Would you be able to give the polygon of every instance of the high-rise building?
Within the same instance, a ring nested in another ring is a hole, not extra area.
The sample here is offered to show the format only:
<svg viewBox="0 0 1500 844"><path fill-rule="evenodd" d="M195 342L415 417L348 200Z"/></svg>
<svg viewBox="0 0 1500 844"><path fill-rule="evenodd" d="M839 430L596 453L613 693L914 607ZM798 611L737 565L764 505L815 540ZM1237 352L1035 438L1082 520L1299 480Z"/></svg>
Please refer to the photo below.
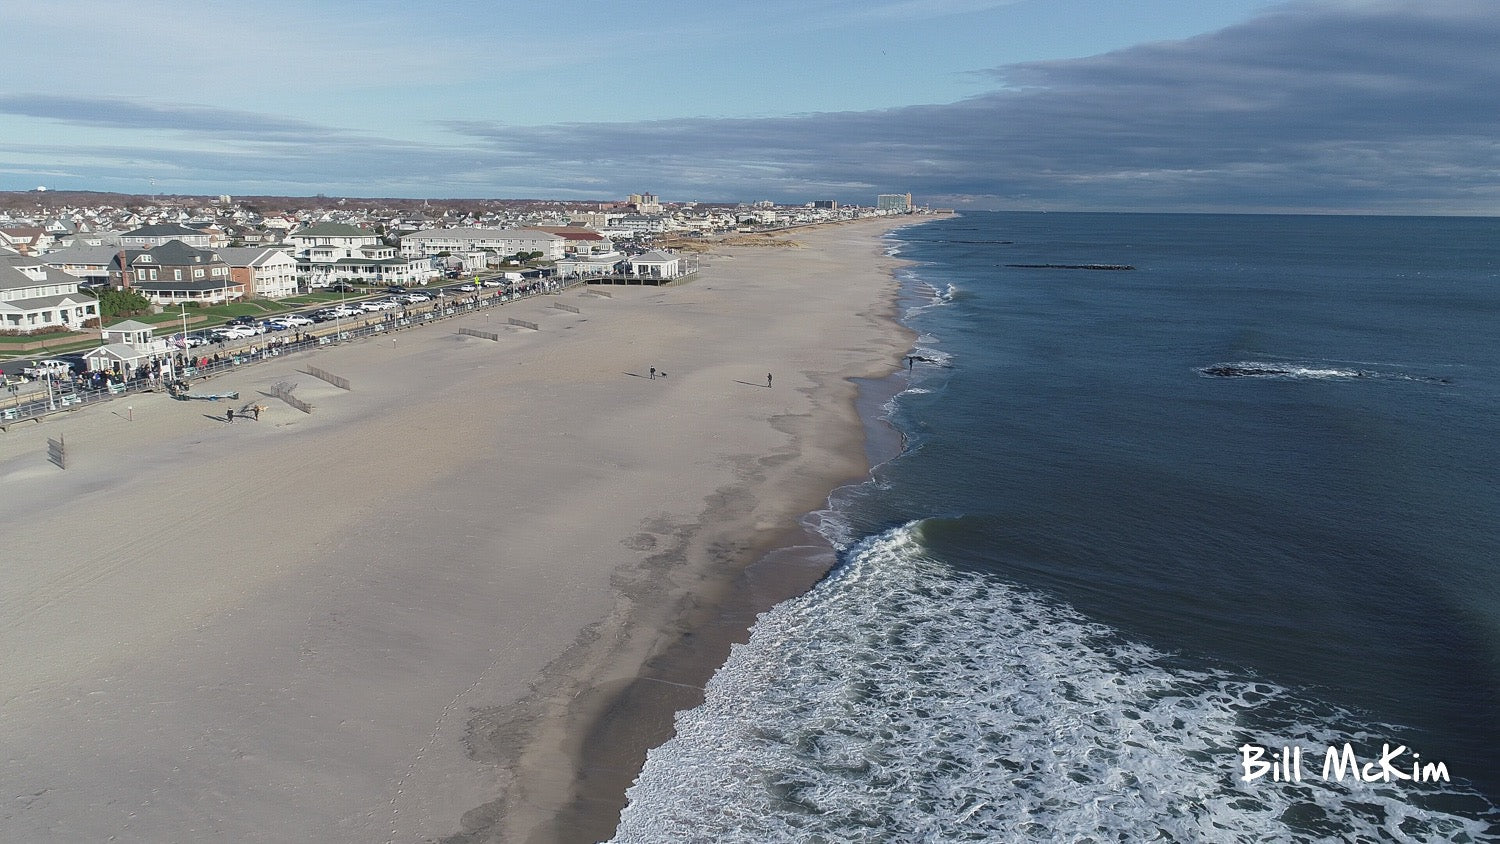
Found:
<svg viewBox="0 0 1500 844"><path fill-rule="evenodd" d="M894 213L909 213L913 210L912 197L910 193L903 194L882 194L877 196L877 210Z"/></svg>
<svg viewBox="0 0 1500 844"><path fill-rule="evenodd" d="M629 195L628 204L633 205L641 214L656 214L661 212L661 207L657 195L647 193Z"/></svg>

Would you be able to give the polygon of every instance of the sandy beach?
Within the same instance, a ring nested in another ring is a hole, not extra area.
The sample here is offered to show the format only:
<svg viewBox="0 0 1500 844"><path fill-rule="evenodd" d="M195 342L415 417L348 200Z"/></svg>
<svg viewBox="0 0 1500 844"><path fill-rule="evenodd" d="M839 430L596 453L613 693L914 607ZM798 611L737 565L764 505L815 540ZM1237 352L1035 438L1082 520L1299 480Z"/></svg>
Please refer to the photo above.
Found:
<svg viewBox="0 0 1500 844"><path fill-rule="evenodd" d="M697 277L680 286L569 291L377 339L274 359L212 379L202 390L235 391L270 408L258 421L223 422L223 406L135 395L0 433L0 665L0 839L15 841L581 841L607 838L646 748L670 736L672 711L701 701L701 686L759 609L816 581L832 558L798 519L869 468L851 377L883 377L899 367L911 337L892 320L894 282L878 236L924 218L881 218L787 233L796 246L726 246L705 254ZM315 407L308 415L268 395L279 381ZM47 462L47 438L64 437L68 469ZM307 375L308 365L348 378L348 391ZM499 332L499 341L457 334L462 327ZM537 331L506 325L510 315L537 323Z"/></svg>

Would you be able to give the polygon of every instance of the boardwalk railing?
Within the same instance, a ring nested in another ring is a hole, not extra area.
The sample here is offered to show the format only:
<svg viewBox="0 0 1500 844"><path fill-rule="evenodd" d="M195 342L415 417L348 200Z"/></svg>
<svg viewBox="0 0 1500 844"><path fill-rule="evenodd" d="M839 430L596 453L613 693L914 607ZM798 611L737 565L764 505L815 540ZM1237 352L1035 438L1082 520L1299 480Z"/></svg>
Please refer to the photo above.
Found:
<svg viewBox="0 0 1500 844"><path fill-rule="evenodd" d="M208 378L238 366L281 355L313 349L336 342L353 340L489 309L512 302L583 286L582 278L553 282L555 287L538 285L514 292L483 292L443 298L423 305L425 311L412 306L400 313L393 312L322 324L312 333L266 335L216 347L220 351L205 355L203 348L171 353L171 358L183 354L186 365L175 369L176 378L186 381ZM164 391L166 377L141 377L102 383L96 387L72 381L54 381L49 391L39 383L14 385L32 391L28 396L18 389L0 409L0 433L19 422L36 421L56 413L75 410L87 405L134 393ZM537 330L537 324L511 319L511 323Z"/></svg>

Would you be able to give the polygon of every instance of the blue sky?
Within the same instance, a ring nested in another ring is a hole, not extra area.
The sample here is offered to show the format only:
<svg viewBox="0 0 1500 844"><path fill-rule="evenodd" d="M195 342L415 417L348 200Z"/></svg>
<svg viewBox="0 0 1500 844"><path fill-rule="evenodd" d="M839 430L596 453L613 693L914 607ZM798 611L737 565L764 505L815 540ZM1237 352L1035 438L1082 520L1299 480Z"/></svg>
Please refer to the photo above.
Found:
<svg viewBox="0 0 1500 844"><path fill-rule="evenodd" d="M870 204L877 193L912 191L919 202L956 207L1206 211L1364 211L1380 213L1500 213L1500 5L1489 0L767 0L754 3L592 0L547 3L272 0L247 5L222 0L22 0L6 4L0 47L8 69L0 94L0 189L54 188L167 193L605 199L648 190L667 200L800 202L826 198Z"/></svg>

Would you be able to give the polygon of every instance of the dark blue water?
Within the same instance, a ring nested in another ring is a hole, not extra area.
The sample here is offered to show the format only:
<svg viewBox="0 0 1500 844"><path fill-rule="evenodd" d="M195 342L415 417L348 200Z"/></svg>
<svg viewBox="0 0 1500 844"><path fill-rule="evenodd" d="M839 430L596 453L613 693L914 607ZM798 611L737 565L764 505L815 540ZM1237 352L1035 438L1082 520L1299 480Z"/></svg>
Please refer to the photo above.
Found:
<svg viewBox="0 0 1500 844"><path fill-rule="evenodd" d="M621 827L620 840L704 836L722 840L1263 840L1482 840L1494 831L1500 772L1500 219L973 213L899 231L908 324L921 333L908 389L891 404L891 421L907 436L907 453L876 470L876 482L837 495L827 529L846 550L844 566L813 592L768 613L711 685L706 705L679 718L679 738L652 753ZM1325 748L1349 743L1364 762L1404 744L1397 768L1442 761L1449 781L1352 783L1321 777ZM1303 748L1302 782L1245 781L1241 746ZM1014 264L1129 264L1130 270L1037 269Z"/></svg>

